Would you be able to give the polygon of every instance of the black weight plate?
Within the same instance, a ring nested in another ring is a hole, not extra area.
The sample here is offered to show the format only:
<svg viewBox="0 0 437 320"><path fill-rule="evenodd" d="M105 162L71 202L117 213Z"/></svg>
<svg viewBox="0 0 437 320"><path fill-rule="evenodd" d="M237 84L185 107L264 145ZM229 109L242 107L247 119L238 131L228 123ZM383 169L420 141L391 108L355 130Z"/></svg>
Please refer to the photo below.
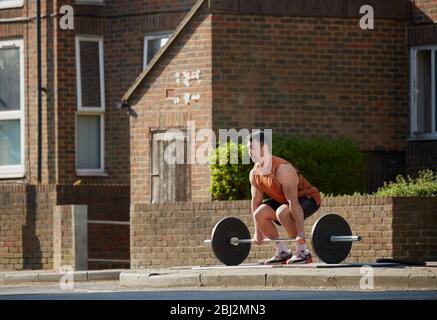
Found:
<svg viewBox="0 0 437 320"><path fill-rule="evenodd" d="M230 243L230 238L236 237L239 239L251 239L249 230L243 222L237 218L233 217L227 217L219 221L212 230L211 241L212 250L217 259L226 265L238 265L246 259L250 252L251 244L249 243L241 243L235 246Z"/></svg>
<svg viewBox="0 0 437 320"><path fill-rule="evenodd" d="M328 214L319 218L314 225L311 233L312 245L315 252L320 259L322 261L329 264L341 263L349 254L352 246L352 242L331 242L330 238L332 235L339 236L351 236L352 234L350 227L345 219L338 215L334 214Z"/></svg>

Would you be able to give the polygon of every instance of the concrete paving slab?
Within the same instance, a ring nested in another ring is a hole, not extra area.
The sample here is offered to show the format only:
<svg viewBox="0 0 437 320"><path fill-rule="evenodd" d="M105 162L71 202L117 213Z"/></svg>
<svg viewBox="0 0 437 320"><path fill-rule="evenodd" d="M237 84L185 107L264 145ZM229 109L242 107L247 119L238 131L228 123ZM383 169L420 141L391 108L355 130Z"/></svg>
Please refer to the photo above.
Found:
<svg viewBox="0 0 437 320"><path fill-rule="evenodd" d="M414 274L414 273L409 276L408 281L408 287L411 288L419 288L426 289L432 287L436 288L437 290L437 275L432 273L424 274Z"/></svg>
<svg viewBox="0 0 437 320"><path fill-rule="evenodd" d="M50 271L45 270L41 271L36 270L34 271L18 271L4 272L0 274L0 284L19 284L23 283L44 282L59 282L63 277L67 275L66 273L57 272L52 270ZM113 270L83 271L74 271L72 275L73 275L73 280L79 282L93 281L108 280L119 280L121 272L126 270L119 269Z"/></svg>
<svg viewBox="0 0 437 320"><path fill-rule="evenodd" d="M73 274L73 280L79 282L83 282L88 281L88 272L86 271L75 271Z"/></svg>
<svg viewBox="0 0 437 320"><path fill-rule="evenodd" d="M199 274L194 273L182 274L163 273L163 274L156 273L152 273L122 272L120 275L120 286L122 283L124 287L131 287L154 288L171 288L194 287L200 287Z"/></svg>
<svg viewBox="0 0 437 320"><path fill-rule="evenodd" d="M202 287L226 287L224 288L233 287L244 287L249 285L251 287L265 287L266 277L265 273L259 274L200 274L200 282Z"/></svg>
<svg viewBox="0 0 437 320"><path fill-rule="evenodd" d="M59 282L65 274L63 273L41 273L39 274L38 275L38 281L41 282Z"/></svg>
<svg viewBox="0 0 437 320"><path fill-rule="evenodd" d="M22 273L18 274L4 274L3 280L3 284L25 283L34 282L38 282L38 273Z"/></svg>
<svg viewBox="0 0 437 320"><path fill-rule="evenodd" d="M142 271L146 280L141 281L141 275L132 270L120 273L120 286L128 287L133 285L145 288L178 288L182 287L193 288L200 286L206 288L226 288L230 287L255 288L322 289L347 289L358 290L371 287L377 290L406 290L410 289L423 290L437 290L437 269L422 267L400 267L381 266L364 270L356 267L349 268L343 267L331 268L303 267L272 267L240 266L238 267L194 267L190 269L178 270L164 269L155 276L150 276ZM129 279L129 274L136 279ZM162 275L163 271L168 274Z"/></svg>
<svg viewBox="0 0 437 320"><path fill-rule="evenodd" d="M87 274L87 280L90 281L109 280L118 280L120 276L120 273L124 270L119 269L117 270L98 270L88 271Z"/></svg>

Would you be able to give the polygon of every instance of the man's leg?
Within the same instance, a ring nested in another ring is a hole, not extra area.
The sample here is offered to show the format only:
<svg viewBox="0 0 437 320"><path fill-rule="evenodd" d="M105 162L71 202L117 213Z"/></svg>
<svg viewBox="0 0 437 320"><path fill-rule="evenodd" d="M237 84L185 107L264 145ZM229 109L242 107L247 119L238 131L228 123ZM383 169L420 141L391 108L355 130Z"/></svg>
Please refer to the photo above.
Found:
<svg viewBox="0 0 437 320"><path fill-rule="evenodd" d="M263 233L264 236L270 239L278 239L279 235L277 230L272 221L277 219L275 211L270 206L266 204L262 204L256 209L254 213L255 221L259 230ZM279 263L285 263L292 255L283 242L279 241L273 243L274 248L275 247L277 251L275 255L271 258L265 261L264 264Z"/></svg>
<svg viewBox="0 0 437 320"><path fill-rule="evenodd" d="M297 236L297 231L296 224L292 216L288 205L284 204L279 207L276 211L276 216L278 221L279 221L286 231L288 236L294 238Z"/></svg>
<svg viewBox="0 0 437 320"><path fill-rule="evenodd" d="M262 204L255 210L254 215L257 226L264 236L271 239L275 239L279 237L278 232L272 221L276 219L275 211L268 205Z"/></svg>
<svg viewBox="0 0 437 320"><path fill-rule="evenodd" d="M284 227L286 231L288 236L294 238L298 235L298 231L297 224L287 204L283 204L276 211L277 218ZM307 248L305 243L301 243L297 242L296 245L296 254L286 263L308 263L312 262L311 254Z"/></svg>

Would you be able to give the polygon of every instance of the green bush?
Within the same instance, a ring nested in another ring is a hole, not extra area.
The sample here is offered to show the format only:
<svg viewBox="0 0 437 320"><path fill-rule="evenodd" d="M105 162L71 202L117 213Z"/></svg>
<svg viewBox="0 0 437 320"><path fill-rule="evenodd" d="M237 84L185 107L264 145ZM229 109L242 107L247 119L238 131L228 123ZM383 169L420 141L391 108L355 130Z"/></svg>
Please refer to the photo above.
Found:
<svg viewBox="0 0 437 320"><path fill-rule="evenodd" d="M344 138L336 139L331 139L324 137L317 137L306 139L296 137L284 138L275 136L273 139L273 154L289 161L304 175L307 180L325 194L330 194L334 195L345 194L349 195L364 190L364 182L363 177L365 156L359 149L357 144L352 140Z"/></svg>
<svg viewBox="0 0 437 320"><path fill-rule="evenodd" d="M209 190L211 192L213 199L220 200L235 200L250 199L251 195L250 190L249 174L253 164L242 164L243 153L247 154L246 146L243 144L236 144L232 142L228 142L217 147L214 153L210 159L211 182ZM232 148L238 148L238 164L231 164L230 161L221 161L225 164L220 164L220 155L225 158L221 160L229 160L231 154L236 154L236 152L231 153Z"/></svg>
<svg viewBox="0 0 437 320"><path fill-rule="evenodd" d="M437 196L437 174L433 174L433 170L426 170L420 171L419 175L415 180L409 176L405 178L399 174L396 178L396 180L388 183L384 183L384 186L378 189L375 195L382 196Z"/></svg>
<svg viewBox="0 0 437 320"><path fill-rule="evenodd" d="M304 139L297 137L285 138L273 136L273 154L289 161L304 175L306 179L323 193L335 195L342 194L352 194L363 190L362 174L364 169L364 155L353 141L348 139L330 139L323 137ZM210 191L214 199L223 200L229 200L250 199L250 185L248 176L253 164L249 165L237 164L216 164L216 160L221 152L229 157L231 147L237 146L230 142L225 145L221 145L216 149L210 165L211 173L211 180ZM240 160L244 152L247 152L244 144L238 144Z"/></svg>

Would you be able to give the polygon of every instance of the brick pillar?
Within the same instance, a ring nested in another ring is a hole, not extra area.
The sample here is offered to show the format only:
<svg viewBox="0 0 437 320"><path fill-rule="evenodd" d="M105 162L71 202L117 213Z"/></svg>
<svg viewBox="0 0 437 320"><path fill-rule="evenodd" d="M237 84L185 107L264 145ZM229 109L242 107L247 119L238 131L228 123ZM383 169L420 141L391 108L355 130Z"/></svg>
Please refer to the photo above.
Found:
<svg viewBox="0 0 437 320"><path fill-rule="evenodd" d="M53 261L54 269L59 271L62 266L67 265L71 266L75 270L88 270L88 260L87 217L87 205L63 205L54 207L53 230L53 246L54 252Z"/></svg>

